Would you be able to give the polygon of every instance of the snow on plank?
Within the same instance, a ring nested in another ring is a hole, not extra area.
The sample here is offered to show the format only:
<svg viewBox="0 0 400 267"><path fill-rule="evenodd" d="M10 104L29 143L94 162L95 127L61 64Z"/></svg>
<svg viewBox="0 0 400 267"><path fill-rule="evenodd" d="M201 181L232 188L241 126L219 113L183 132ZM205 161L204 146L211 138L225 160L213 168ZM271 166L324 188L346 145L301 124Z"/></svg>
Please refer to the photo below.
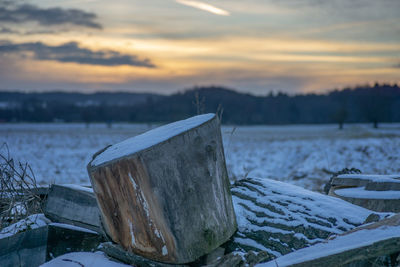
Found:
<svg viewBox="0 0 400 267"><path fill-rule="evenodd" d="M113 241L119 244L126 250L153 260L170 263L185 263L190 262L211 251L229 239L236 229L236 223L230 191L218 118L213 114L205 114L163 126L109 147L96 154L88 166L88 171L99 206L105 231Z"/></svg>
<svg viewBox="0 0 400 267"><path fill-rule="evenodd" d="M400 244L400 216L399 214L389 218L385 219L376 223L360 227L334 238L307 248L302 249L278 258L269 262L257 265L257 267L296 266L296 267L317 266L323 266L327 267L342 266L356 261L360 261L387 255L398 252Z"/></svg>
<svg viewBox="0 0 400 267"><path fill-rule="evenodd" d="M341 199L324 195L304 189L300 187L285 183L268 179L248 178L235 183L232 189L233 200L238 222L238 230L231 245L233 249L266 251L274 258L323 241L331 235L340 234L364 223L367 217L373 212L347 202ZM382 218L388 214L380 213L377 215Z"/></svg>
<svg viewBox="0 0 400 267"><path fill-rule="evenodd" d="M382 175L360 174L343 174L341 175L337 175L339 176L333 178L331 182L332 186L357 186L355 187L365 186L370 183L377 183L386 184L384 183L400 184L400 175Z"/></svg>
<svg viewBox="0 0 400 267"><path fill-rule="evenodd" d="M365 187L358 187L354 188L347 188L337 189L335 190L335 194L341 197L346 198L352 198L367 199L380 200L378 199L389 200L400 200L400 191L374 191L368 190L367 191ZM400 205L400 201L398 204Z"/></svg>
<svg viewBox="0 0 400 267"><path fill-rule="evenodd" d="M35 267L53 258L71 251L91 251L96 248L103 240L101 236L96 233L86 229L75 226L51 223L43 214L35 214L5 228L0 231L0 266L4 267L23 266L30 266Z"/></svg>
<svg viewBox="0 0 400 267"><path fill-rule="evenodd" d="M69 253L58 257L40 266L41 267L69 267L74 266L97 267L129 267L132 265L121 264L123 263L118 263L107 258L103 253L99 252L94 253L90 252L75 252L73 253Z"/></svg>

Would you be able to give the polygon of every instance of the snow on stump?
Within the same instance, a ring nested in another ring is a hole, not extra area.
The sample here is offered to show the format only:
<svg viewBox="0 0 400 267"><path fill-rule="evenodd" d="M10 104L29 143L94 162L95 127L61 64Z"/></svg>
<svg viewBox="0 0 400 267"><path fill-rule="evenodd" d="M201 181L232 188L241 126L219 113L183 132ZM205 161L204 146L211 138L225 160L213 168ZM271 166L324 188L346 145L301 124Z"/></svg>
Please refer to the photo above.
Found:
<svg viewBox="0 0 400 267"><path fill-rule="evenodd" d="M382 212L400 212L400 175L374 175L348 174L346 175L340 175L332 179L329 195L337 197L359 206L375 211Z"/></svg>
<svg viewBox="0 0 400 267"><path fill-rule="evenodd" d="M163 126L106 148L94 155L92 160L88 165L88 170L99 207L105 231L113 241L119 244L126 250L153 260L169 263L188 263L212 251L230 238L237 228L226 168L219 121L215 114L205 114Z"/></svg>

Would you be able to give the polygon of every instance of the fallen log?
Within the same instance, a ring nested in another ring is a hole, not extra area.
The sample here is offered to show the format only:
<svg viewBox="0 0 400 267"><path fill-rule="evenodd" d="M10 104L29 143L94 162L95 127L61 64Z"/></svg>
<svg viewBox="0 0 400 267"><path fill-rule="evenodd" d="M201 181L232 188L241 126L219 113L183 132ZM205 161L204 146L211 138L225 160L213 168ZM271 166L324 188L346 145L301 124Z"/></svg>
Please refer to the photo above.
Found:
<svg viewBox="0 0 400 267"><path fill-rule="evenodd" d="M382 219L387 213L375 213L371 211L347 202L341 199L310 191L294 185L265 178L246 178L236 182L231 190L238 223L238 230L226 247L228 252L239 251L247 252L252 251L267 251L272 259L321 242L330 236L343 233L363 224L366 220L371 221Z"/></svg>
<svg viewBox="0 0 400 267"><path fill-rule="evenodd" d="M298 267L321 266L331 267L340 266L347 266L347 264L355 264L352 266L366 266L361 264L366 262L370 266L373 259L384 256L397 255L400 250L400 213L394 216L372 224L363 225L343 234L327 240L326 241L307 248L302 249L278 258L270 262L258 265L259 267L288 266ZM398 266L395 262L392 266Z"/></svg>
<svg viewBox="0 0 400 267"><path fill-rule="evenodd" d="M215 114L206 114L169 124L108 147L94 155L92 160L88 165L88 171L99 207L105 231L110 238L126 250L156 261L171 263L188 263L212 251L230 238L237 227L229 186L219 122Z"/></svg>
<svg viewBox="0 0 400 267"><path fill-rule="evenodd" d="M341 175L332 179L331 184L332 185L329 191L329 195L337 197L359 206L378 212L400 212L400 184L399 175L373 175L350 174L346 175Z"/></svg>

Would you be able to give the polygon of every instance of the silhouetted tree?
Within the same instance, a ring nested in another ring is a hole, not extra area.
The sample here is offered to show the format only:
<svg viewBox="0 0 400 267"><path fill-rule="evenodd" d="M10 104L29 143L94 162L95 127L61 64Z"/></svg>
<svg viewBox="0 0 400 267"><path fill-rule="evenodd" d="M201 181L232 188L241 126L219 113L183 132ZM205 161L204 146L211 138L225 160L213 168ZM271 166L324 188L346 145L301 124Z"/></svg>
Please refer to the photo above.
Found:
<svg viewBox="0 0 400 267"><path fill-rule="evenodd" d="M339 124L339 129L341 130L343 129L343 125L348 115L347 109L343 106L341 106L341 107L337 109L333 116L334 121Z"/></svg>
<svg viewBox="0 0 400 267"><path fill-rule="evenodd" d="M361 104L361 108L365 117L368 121L373 123L373 128L378 128L378 122L390 121L391 113L390 115L391 106L393 102L393 99L386 85L381 86L377 83L371 88L366 88L363 95L360 98Z"/></svg>

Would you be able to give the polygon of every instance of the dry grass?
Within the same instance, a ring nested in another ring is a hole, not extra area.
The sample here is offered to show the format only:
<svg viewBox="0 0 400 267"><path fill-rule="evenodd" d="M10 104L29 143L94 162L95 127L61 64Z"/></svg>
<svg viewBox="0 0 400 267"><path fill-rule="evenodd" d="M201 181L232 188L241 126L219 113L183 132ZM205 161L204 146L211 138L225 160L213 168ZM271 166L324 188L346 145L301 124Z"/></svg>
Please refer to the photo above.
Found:
<svg viewBox="0 0 400 267"><path fill-rule="evenodd" d="M4 143L0 148L0 230L9 225L27 217L28 216L33 214L42 212L41 205L41 199L39 195L35 177L30 167L27 163L15 162L13 158L10 155L7 144Z"/></svg>

